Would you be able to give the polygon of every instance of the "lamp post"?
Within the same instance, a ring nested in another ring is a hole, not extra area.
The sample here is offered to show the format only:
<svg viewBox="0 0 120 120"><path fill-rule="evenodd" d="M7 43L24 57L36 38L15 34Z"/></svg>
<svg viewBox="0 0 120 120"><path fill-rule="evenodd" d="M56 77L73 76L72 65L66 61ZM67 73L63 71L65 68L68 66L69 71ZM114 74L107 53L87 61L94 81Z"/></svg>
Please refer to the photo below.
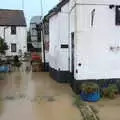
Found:
<svg viewBox="0 0 120 120"><path fill-rule="evenodd" d="M43 0L41 0L41 17L43 17Z"/></svg>
<svg viewBox="0 0 120 120"><path fill-rule="evenodd" d="M43 57L44 67L44 71L46 67L46 66L45 62L46 64L45 53L45 45L44 32L44 22L42 21L41 24L41 39L43 52ZM44 20L43 19L44 15L43 10L43 0L40 0L41 4L41 20Z"/></svg>
<svg viewBox="0 0 120 120"><path fill-rule="evenodd" d="M24 11L24 0L22 0L22 8Z"/></svg>

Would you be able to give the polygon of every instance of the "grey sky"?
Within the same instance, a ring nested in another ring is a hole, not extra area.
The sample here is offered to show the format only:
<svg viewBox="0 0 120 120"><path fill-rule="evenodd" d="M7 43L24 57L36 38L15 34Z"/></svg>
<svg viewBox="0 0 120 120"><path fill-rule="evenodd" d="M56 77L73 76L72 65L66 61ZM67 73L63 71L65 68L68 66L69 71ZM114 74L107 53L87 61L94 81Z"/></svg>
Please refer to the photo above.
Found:
<svg viewBox="0 0 120 120"><path fill-rule="evenodd" d="M24 0L24 6L25 14L28 24L32 16L40 15L41 11L41 7L40 6L41 0ZM22 9L22 0L0 0L0 8L3 9ZM56 5L59 1L60 0L43 0L43 4L44 12L45 15L48 11L49 10Z"/></svg>

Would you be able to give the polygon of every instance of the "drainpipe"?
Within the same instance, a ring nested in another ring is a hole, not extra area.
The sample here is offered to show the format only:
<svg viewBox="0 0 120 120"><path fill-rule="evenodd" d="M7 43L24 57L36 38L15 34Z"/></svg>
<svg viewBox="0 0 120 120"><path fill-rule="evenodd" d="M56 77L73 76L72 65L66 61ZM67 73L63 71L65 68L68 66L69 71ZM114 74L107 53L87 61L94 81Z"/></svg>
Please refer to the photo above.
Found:
<svg viewBox="0 0 120 120"><path fill-rule="evenodd" d="M6 43L6 30L8 27L9 26L5 27L4 28L4 33L3 38L4 36L4 40Z"/></svg>
<svg viewBox="0 0 120 120"><path fill-rule="evenodd" d="M4 42L5 40L5 26L4 28Z"/></svg>
<svg viewBox="0 0 120 120"><path fill-rule="evenodd" d="M77 59L76 55L77 51L77 38L76 40L77 36L77 30L78 32L77 27L77 7L75 7L75 21L74 25L75 23L75 28L74 41L74 47L75 45L74 51L75 49L74 54L74 69L75 67L74 71L75 69L74 74L74 78L75 76L75 71L78 71L77 70ZM76 3L75 2L75 4L76 4ZM76 72L76 73L77 73L78 72Z"/></svg>
<svg viewBox="0 0 120 120"><path fill-rule="evenodd" d="M46 64L45 55L45 45L44 32L44 23L42 21L42 25L41 36L42 40L41 41L43 42L42 46L43 44L42 48L43 46L43 57L44 67L44 71L46 66L45 62Z"/></svg>
<svg viewBox="0 0 120 120"><path fill-rule="evenodd" d="M6 39L6 29L9 27L4 27L4 42Z"/></svg>
<svg viewBox="0 0 120 120"><path fill-rule="evenodd" d="M70 51L71 45L70 38L71 40L70 35L71 37L70 30L70 12L68 12L68 39L69 47L68 51L69 55L68 62L68 66L69 72L71 72L70 59L71 54Z"/></svg>
<svg viewBox="0 0 120 120"><path fill-rule="evenodd" d="M69 66L68 66L71 73L71 70L70 60L71 56L70 58L71 54L72 51L70 51L71 47L71 39L70 26L70 16L73 9L75 9L75 17L74 15L75 19L75 24L74 22L75 26L75 31L73 32L76 32L77 23L76 25L77 20L76 17L77 17L76 12L76 7L77 3L76 5L76 0L74 0L74 4L72 8L70 9L69 10L68 16L69 15L68 19L69 27L68 25L69 33ZM75 34L75 36L76 36L76 35Z"/></svg>

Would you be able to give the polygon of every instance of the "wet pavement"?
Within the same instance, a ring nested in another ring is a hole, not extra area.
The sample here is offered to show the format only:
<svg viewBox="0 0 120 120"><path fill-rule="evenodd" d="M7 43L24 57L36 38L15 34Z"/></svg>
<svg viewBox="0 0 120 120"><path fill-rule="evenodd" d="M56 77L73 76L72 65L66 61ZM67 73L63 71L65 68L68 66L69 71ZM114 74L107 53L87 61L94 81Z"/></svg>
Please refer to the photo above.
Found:
<svg viewBox="0 0 120 120"><path fill-rule="evenodd" d="M0 74L0 120L82 120L80 112L73 104L73 100L72 97L73 93L69 85L67 84L60 84L50 78L48 73L38 73L26 72L25 70L26 64L24 63L20 70L17 70L16 72L5 74Z"/></svg>

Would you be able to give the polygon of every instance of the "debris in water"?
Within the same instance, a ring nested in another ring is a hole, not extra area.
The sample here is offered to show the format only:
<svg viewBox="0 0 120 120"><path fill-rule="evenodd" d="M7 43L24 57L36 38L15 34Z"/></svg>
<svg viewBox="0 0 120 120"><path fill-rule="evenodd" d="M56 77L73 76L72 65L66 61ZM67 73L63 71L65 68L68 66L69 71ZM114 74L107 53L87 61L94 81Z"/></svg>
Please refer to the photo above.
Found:
<svg viewBox="0 0 120 120"><path fill-rule="evenodd" d="M27 97L23 94L22 94L18 97L22 98L26 98Z"/></svg>
<svg viewBox="0 0 120 120"><path fill-rule="evenodd" d="M88 105L82 101L81 102L80 96L74 96L75 99L74 104L75 106L76 104L76 106L80 111L83 117L83 120L99 120L99 118L97 114L98 112L96 109L91 106Z"/></svg>
<svg viewBox="0 0 120 120"><path fill-rule="evenodd" d="M54 102L56 100L52 97L49 97L48 100L50 102Z"/></svg>
<svg viewBox="0 0 120 120"><path fill-rule="evenodd" d="M40 104L41 101L43 100L51 102L55 101L55 98L52 96L39 96L30 101L33 102L38 102Z"/></svg>
<svg viewBox="0 0 120 120"><path fill-rule="evenodd" d="M8 96L4 99L9 100L14 100L16 98L13 96Z"/></svg>

